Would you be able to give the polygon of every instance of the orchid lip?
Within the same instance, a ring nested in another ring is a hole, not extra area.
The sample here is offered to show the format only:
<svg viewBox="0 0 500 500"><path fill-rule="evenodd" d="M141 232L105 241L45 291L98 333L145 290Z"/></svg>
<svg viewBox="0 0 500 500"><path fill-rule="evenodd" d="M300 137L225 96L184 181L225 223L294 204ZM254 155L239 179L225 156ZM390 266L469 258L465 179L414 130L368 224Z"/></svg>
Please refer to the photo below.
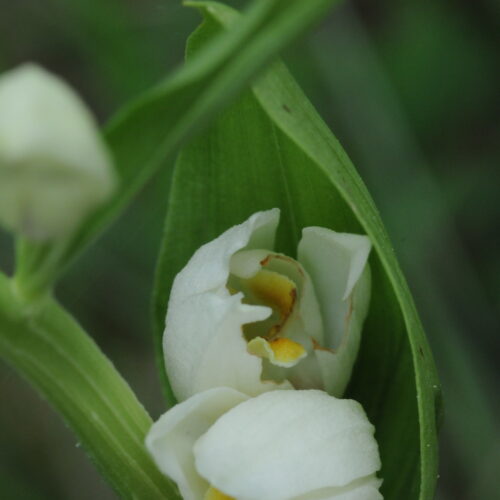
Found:
<svg viewBox="0 0 500 500"><path fill-rule="evenodd" d="M243 325L243 333L248 342L247 351L251 354L268 360L272 365L283 368L290 368L294 366L307 356L312 344L306 336L302 340L290 338L287 335L293 327L292 323L296 321L302 293L302 286L306 276L299 263L290 257L258 250L239 252L232 258L237 261L226 286L232 295L239 292L243 294L243 303L268 307L272 311L269 317L262 321Z"/></svg>

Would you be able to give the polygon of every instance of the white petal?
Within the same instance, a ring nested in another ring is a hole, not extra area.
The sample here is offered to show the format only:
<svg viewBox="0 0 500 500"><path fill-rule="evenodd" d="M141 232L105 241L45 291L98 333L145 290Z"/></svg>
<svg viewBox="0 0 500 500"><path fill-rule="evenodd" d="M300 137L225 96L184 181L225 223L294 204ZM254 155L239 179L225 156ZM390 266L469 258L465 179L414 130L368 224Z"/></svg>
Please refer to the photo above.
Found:
<svg viewBox="0 0 500 500"><path fill-rule="evenodd" d="M377 479L375 475L372 475L356 480L343 487L335 488L327 488L296 497L290 500L381 500L384 498L378 490L382 482L381 480Z"/></svg>
<svg viewBox="0 0 500 500"><path fill-rule="evenodd" d="M274 209L254 214L247 220L241 224L232 227L218 237L199 248L193 255L187 264L174 280L170 301L184 300L196 294L224 290L229 274L229 267L232 255L244 248L250 249L261 248L272 248L274 244L274 238L279 219L279 209Z"/></svg>
<svg viewBox="0 0 500 500"><path fill-rule="evenodd" d="M164 338L164 350L167 372L176 397L181 400L211 387L228 386L252 396L276 388L290 388L289 383L279 386L271 382L261 382L262 360L248 353L246 341L243 337L242 324L263 320L271 314L271 308L241 304L241 294L231 296L226 287L232 255L243 248L265 245L272 246L274 234L280 213L277 209L255 214L242 224L233 227L211 242L201 247L175 279L169 301Z"/></svg>
<svg viewBox="0 0 500 500"><path fill-rule="evenodd" d="M286 371L286 377L291 383L295 389L318 389L325 390L324 375L315 351L311 351L306 358L302 360L296 365Z"/></svg>
<svg viewBox="0 0 500 500"><path fill-rule="evenodd" d="M32 239L44 240L71 231L87 213L106 200L110 195L116 183L111 158L100 136L98 126L88 109L75 92L62 80L34 64L26 64L0 76L0 222Z"/></svg>
<svg viewBox="0 0 500 500"><path fill-rule="evenodd" d="M252 277L260 271L262 267L262 261L266 259L270 253L269 249L255 249L251 250L243 250L233 255L230 262L230 273L241 278L248 279Z"/></svg>
<svg viewBox="0 0 500 500"><path fill-rule="evenodd" d="M225 414L196 442L194 450L197 471L213 486L227 495L243 500L286 500L324 488L345 486L358 479L375 473L380 467L377 443L373 436L374 428L368 421L360 405L356 401L336 399L321 391L278 391L267 393L242 403Z"/></svg>
<svg viewBox="0 0 500 500"><path fill-rule="evenodd" d="M335 232L326 228L311 227L303 229L303 236L298 248L299 260L311 277L321 309L324 327L324 341L321 347L337 350L337 355L327 351L317 351L318 359L321 363L325 378L325 385L331 394L338 396L342 394L349 379L358 351L362 326L368 310L370 294L370 277L367 261L371 247L370 241L366 236ZM337 362L332 361L337 356Z"/></svg>
<svg viewBox="0 0 500 500"><path fill-rule="evenodd" d="M219 298L216 294L206 293L194 297L176 305L175 317L168 324L165 339L165 353L169 378L177 398L181 401L197 393L213 387L231 387L252 396L278 388L291 388L290 384L278 384L261 380L262 366L262 359L247 352L247 343L242 334L242 324L263 320L269 315L270 309L264 307L241 304L241 294ZM169 337L173 341L168 342L170 331L174 332L178 337Z"/></svg>
<svg viewBox="0 0 500 500"><path fill-rule="evenodd" d="M337 233L329 229L317 227L308 227L303 230L303 236L298 247L298 255L299 261L305 268L311 277L322 312L324 324L329 336L326 347L333 348L337 347L342 340L345 324L345 319L349 311L349 305L348 298L359 279L366 265L371 246L370 240L366 236L343 233Z"/></svg>
<svg viewBox="0 0 500 500"><path fill-rule="evenodd" d="M225 388L216 388L196 395L166 412L151 428L146 438L146 445L159 469L177 483L184 500L201 500L209 485L197 472L194 465L193 447L198 438L205 433L220 416L235 406L246 400L247 396L231 389Z"/></svg>
<svg viewBox="0 0 500 500"><path fill-rule="evenodd" d="M333 351L326 349L315 349L316 358L317 358L324 382L324 389L330 394L337 397L342 396L351 377L352 371L358 352L360 343L363 324L366 316L370 298L371 286L371 278L370 269L367 265L360 279L356 285L348 301L350 303L349 314L341 344L338 348Z"/></svg>

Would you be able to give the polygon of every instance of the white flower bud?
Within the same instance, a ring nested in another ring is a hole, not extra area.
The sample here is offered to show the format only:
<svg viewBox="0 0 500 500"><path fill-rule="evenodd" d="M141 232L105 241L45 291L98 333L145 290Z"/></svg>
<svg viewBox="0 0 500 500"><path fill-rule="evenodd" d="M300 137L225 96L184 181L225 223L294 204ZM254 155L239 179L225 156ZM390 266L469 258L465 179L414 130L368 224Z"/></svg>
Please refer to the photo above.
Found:
<svg viewBox="0 0 500 500"><path fill-rule="evenodd" d="M27 64L3 74L0 78L0 224L33 240L43 241L64 235L74 229L89 212L104 202L111 194L115 185L115 177L110 156L100 136L98 127L93 117L78 95L62 80L34 64Z"/></svg>

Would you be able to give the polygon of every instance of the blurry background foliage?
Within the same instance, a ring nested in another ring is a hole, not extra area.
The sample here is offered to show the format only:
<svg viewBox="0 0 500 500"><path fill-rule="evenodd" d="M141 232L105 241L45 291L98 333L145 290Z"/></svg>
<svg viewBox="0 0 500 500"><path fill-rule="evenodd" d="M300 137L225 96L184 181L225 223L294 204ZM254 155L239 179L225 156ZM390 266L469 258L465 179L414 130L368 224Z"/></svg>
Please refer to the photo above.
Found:
<svg viewBox="0 0 500 500"><path fill-rule="evenodd" d="M441 434L441 475L438 499L496 499L500 451L498 383L493 372L499 355L500 257L500 207L499 46L500 4L494 0L380 0L351 0L332 13L314 32L283 54L292 72L348 152L371 191L383 215L421 312L442 380L445 404L445 421ZM196 11L182 7L179 0L15 0L0 0L0 72L27 60L36 61L67 79L81 93L103 122L118 106L148 87L182 61L185 39L200 21ZM147 186L123 218L72 268L59 287L58 295L108 354L156 418L164 409L153 357L149 304L154 264L162 230L169 177L165 171ZM0 365L0 495L2 499L107 499L115 497L78 448L78 443L47 405L5 365ZM0 267L10 269L12 265L12 241L0 232ZM231 6L244 6L244 1L228 1Z"/></svg>

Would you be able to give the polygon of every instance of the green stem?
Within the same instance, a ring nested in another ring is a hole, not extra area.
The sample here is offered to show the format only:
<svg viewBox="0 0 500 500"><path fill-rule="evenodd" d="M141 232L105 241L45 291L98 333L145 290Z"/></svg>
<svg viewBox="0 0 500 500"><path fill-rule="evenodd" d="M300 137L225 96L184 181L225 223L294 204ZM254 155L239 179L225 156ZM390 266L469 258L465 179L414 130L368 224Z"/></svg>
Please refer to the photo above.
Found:
<svg viewBox="0 0 500 500"><path fill-rule="evenodd" d="M175 487L158 471L144 447L144 438L152 422L149 416L127 384L97 346L68 313L52 299L47 297L35 304L26 302L17 291L14 282L0 273L0 355L26 378L60 412L100 471L109 481L122 498L139 499L179 499Z"/></svg>
<svg viewBox="0 0 500 500"><path fill-rule="evenodd" d="M45 243L32 242L21 237L16 237L16 267L14 279L18 288L20 293L29 301L37 301L44 295L50 292L59 270L59 261L67 248L69 240L64 238L55 242Z"/></svg>

